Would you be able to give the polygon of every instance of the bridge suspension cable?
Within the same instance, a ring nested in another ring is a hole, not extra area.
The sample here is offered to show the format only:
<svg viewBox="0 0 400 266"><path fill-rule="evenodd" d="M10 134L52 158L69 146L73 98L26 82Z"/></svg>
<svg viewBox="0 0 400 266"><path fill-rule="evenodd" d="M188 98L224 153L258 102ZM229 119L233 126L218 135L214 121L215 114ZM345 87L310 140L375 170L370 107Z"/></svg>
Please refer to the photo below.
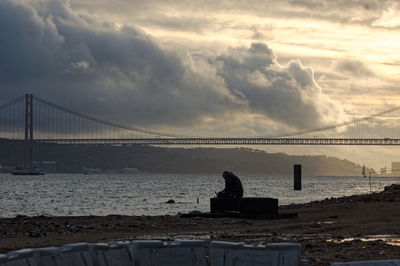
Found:
<svg viewBox="0 0 400 266"><path fill-rule="evenodd" d="M25 118L24 120L25 112L24 108L26 103L24 102L25 96L22 96L15 99L0 105L0 138L15 139L23 139L24 135L24 126Z"/></svg>
<svg viewBox="0 0 400 266"><path fill-rule="evenodd" d="M174 137L172 138L181 137L186 137L184 136L175 134L171 134L152 130L138 128L121 125L96 118L87 115L68 109L45 100L40 98L34 95L34 99L41 103L59 110L69 114L69 115L73 115L80 118L85 119L92 122L101 124L105 126L111 127L117 129L125 130L133 132L141 133L161 137Z"/></svg>
<svg viewBox="0 0 400 266"><path fill-rule="evenodd" d="M0 106L0 111L5 109L16 104L21 103L22 103L22 102L25 98L26 97L22 96L20 97L19 97L15 99L1 105Z"/></svg>
<svg viewBox="0 0 400 266"><path fill-rule="evenodd" d="M377 133L382 136L383 133L383 138L388 137L400 138L400 134L398 134L396 129L400 127L400 111L400 107L395 107L388 110L383 111L372 115L343 122L344 123L336 124L317 128L302 130L304 131L298 131L291 134L284 134L275 136L272 138L286 138L297 137L307 135L313 135L310 137L316 137L315 134L318 133L326 133L330 134L329 138L338 138L340 131L347 133L347 138L353 137L354 138L366 138L371 136ZM353 132L355 124L357 128L357 132L353 136L349 136L352 130ZM396 124L392 121L395 119L399 120ZM363 124L366 122L370 122L370 124ZM377 118L379 120L372 121ZM389 114L394 114L395 115L386 115ZM389 120L389 124L387 121L384 120ZM345 130L344 127L348 127Z"/></svg>
<svg viewBox="0 0 400 266"><path fill-rule="evenodd" d="M80 144L143 144L161 145L176 144L215 145L219 144L252 145L265 144L288 145L395 145L400 145L400 107L395 107L366 117L358 118L338 124L295 132L291 134L286 134L269 137L192 137L127 126L97 118L66 108L35 96L31 96L33 100L31 104L33 108L32 115L34 135L34 140L41 142L71 143ZM23 95L0 106L0 138L11 139L24 139L26 108Z"/></svg>

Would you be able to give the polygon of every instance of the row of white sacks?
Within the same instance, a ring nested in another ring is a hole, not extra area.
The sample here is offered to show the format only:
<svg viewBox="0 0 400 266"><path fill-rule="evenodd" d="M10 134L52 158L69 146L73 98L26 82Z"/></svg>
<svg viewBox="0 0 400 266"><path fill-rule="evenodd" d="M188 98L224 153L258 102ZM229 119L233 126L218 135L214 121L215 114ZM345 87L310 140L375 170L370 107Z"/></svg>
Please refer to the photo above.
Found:
<svg viewBox="0 0 400 266"><path fill-rule="evenodd" d="M301 249L300 243L273 243L262 246L246 245L242 243L215 241L210 241L210 256L206 258L205 240L188 240L160 241L156 240L140 241L135 240L131 242L87 243L66 244L61 247L54 247L30 249L11 251L6 254L0 254L0 266L205 266L209 265L214 266L299 266L308 265L308 261L300 259ZM334 263L330 266L362 266L384 266L400 265L400 260L385 260L379 261Z"/></svg>

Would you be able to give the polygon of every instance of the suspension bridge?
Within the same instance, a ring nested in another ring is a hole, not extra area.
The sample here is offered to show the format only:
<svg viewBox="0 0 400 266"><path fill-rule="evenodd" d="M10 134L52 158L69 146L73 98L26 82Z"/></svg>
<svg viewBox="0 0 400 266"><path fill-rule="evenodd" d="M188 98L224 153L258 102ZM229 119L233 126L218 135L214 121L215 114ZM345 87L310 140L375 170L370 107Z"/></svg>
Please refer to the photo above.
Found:
<svg viewBox="0 0 400 266"><path fill-rule="evenodd" d="M17 140L24 140L25 146L25 167L32 168L32 151L33 143L46 143L88 145L400 145L400 107L393 108L370 116L355 119L339 124L296 132L292 134L277 136L235 137L200 137L184 136L118 124L93 117L69 109L30 94L26 94L11 101L0 105L0 139Z"/></svg>

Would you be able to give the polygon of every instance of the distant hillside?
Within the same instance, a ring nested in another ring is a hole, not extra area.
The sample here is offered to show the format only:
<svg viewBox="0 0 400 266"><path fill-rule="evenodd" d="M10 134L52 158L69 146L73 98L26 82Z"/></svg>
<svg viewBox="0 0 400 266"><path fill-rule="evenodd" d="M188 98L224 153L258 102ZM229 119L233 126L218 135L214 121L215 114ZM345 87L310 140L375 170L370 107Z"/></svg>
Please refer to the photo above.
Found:
<svg viewBox="0 0 400 266"><path fill-rule="evenodd" d="M360 175L362 166L356 164L350 161L322 155L318 156L293 156L281 153L272 153L244 148L171 148L144 146L90 146L46 144L34 144L34 161L56 161L58 172L82 172L83 167L100 168L106 170L115 170L125 168L136 168L141 171L156 173L221 173L225 168L240 173L255 173L285 175L293 175L293 164L302 164L303 175ZM12 165L23 164L23 141L10 141L0 140L0 165Z"/></svg>

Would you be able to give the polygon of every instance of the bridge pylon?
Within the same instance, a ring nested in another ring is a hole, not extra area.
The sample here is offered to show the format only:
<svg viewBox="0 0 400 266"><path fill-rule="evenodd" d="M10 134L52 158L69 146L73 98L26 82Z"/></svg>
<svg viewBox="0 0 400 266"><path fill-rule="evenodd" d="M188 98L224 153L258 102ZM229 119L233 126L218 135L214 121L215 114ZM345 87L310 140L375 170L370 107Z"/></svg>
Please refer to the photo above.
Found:
<svg viewBox="0 0 400 266"><path fill-rule="evenodd" d="M24 150L24 168L29 169L33 168L33 95L31 94L26 94L25 97L25 129Z"/></svg>

